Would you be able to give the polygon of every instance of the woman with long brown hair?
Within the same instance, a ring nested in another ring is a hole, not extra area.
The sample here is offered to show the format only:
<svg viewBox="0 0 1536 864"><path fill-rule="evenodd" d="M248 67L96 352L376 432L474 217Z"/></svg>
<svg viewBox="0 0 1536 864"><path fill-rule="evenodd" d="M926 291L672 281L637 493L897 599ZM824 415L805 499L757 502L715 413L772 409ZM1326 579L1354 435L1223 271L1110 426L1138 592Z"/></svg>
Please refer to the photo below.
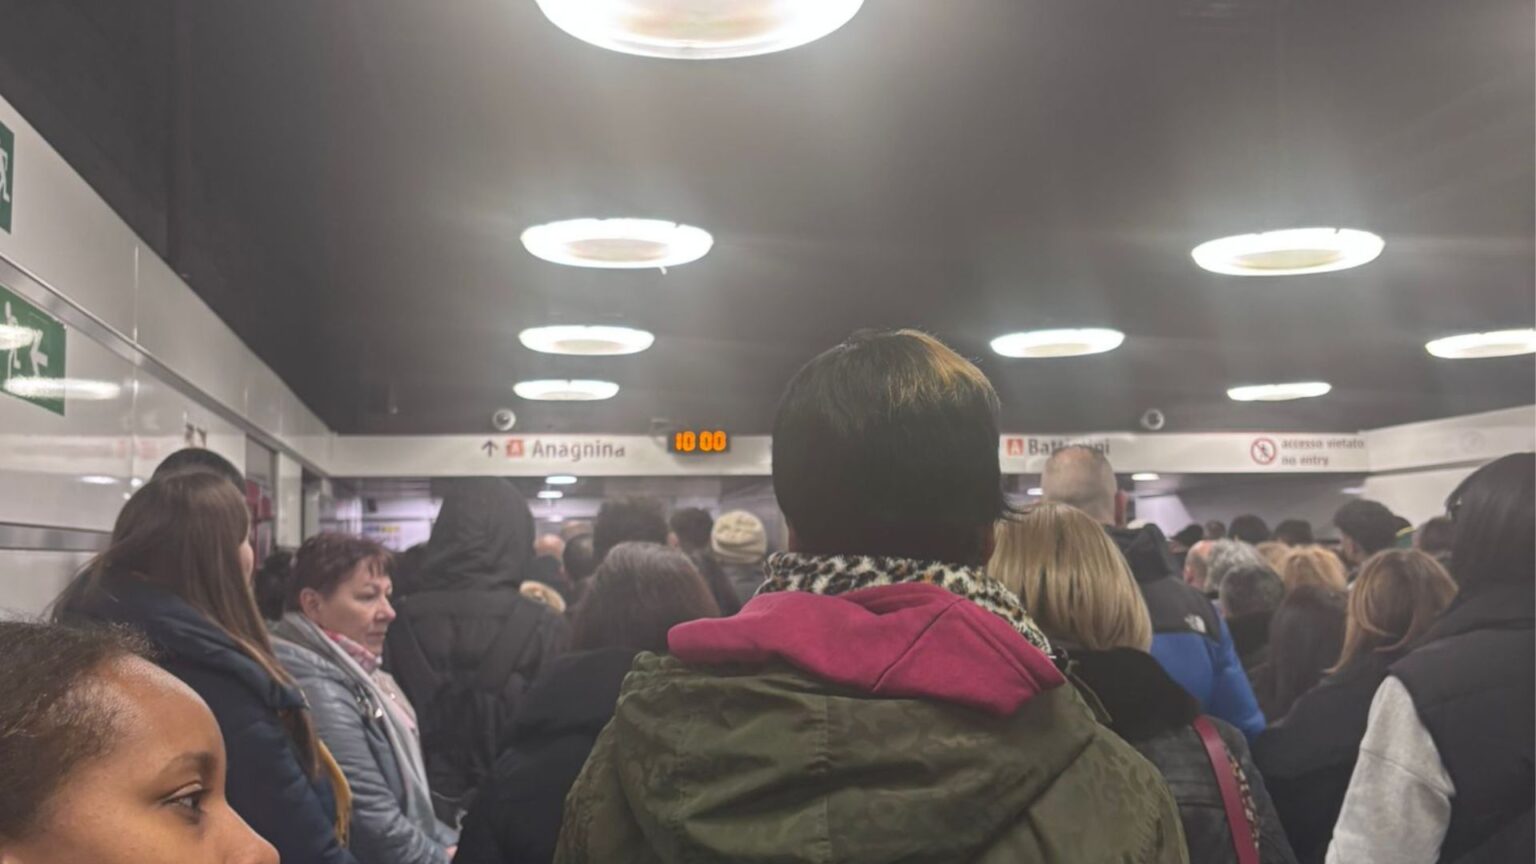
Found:
<svg viewBox="0 0 1536 864"><path fill-rule="evenodd" d="M1296 700L1289 714L1260 736L1253 749L1300 862L1322 862L1351 777L1373 697L1389 669L1426 632L1455 596L1457 586L1434 558L1416 550L1390 550L1376 554L1364 564L1349 596L1342 653L1323 681Z"/></svg>
<svg viewBox="0 0 1536 864"><path fill-rule="evenodd" d="M157 663L192 688L209 705L222 730L228 757L228 800L237 813L277 849L284 864L355 864L344 844L350 807L349 791L333 759L317 739L302 695L276 660L249 583L255 560L248 538L251 523L244 497L224 476L196 469L155 478L131 497L118 517L109 546L69 586L54 607L55 618L66 623L127 625L142 632L153 646Z"/></svg>

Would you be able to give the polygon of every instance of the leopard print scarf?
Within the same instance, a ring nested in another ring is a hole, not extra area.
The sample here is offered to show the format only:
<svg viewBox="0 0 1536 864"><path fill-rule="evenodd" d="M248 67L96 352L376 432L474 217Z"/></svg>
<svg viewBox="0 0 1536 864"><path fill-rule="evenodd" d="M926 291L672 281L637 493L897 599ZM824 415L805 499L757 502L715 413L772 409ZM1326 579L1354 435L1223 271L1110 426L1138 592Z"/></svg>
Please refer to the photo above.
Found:
<svg viewBox="0 0 1536 864"><path fill-rule="evenodd" d="M757 594L787 591L798 591L826 595L836 595L871 587L908 583L925 583L941 587L970 601L1001 618L1033 645L1049 656L1053 654L1051 644L1029 616L1013 593L980 570L957 565L900 558L864 556L829 556L777 553L768 558L765 568L767 577Z"/></svg>

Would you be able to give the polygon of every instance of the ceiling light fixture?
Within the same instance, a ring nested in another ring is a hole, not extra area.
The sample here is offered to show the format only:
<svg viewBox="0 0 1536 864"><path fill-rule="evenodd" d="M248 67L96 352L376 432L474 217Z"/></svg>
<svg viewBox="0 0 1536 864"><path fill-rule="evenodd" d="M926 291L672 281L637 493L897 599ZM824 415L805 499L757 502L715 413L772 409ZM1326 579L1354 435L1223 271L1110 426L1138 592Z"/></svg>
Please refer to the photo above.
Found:
<svg viewBox="0 0 1536 864"><path fill-rule="evenodd" d="M651 347L655 340L654 335L648 331L618 326L553 325L526 329L519 333L519 340L526 348L543 353L570 355L601 356L627 355L642 352Z"/></svg>
<svg viewBox="0 0 1536 864"><path fill-rule="evenodd" d="M7 380L4 384L5 391L20 397L34 399L62 399L78 401L101 401L115 399L121 394L121 385L111 382L86 379L19 377Z"/></svg>
<svg viewBox="0 0 1536 864"><path fill-rule="evenodd" d="M561 380L546 379L517 382L513 388L515 394L524 399L534 401L596 401L610 399L619 392L619 385L612 382L596 380Z"/></svg>
<svg viewBox="0 0 1536 864"><path fill-rule="evenodd" d="M1131 479L1136 482L1151 482L1161 480L1161 475L1154 472L1141 472L1133 474Z"/></svg>
<svg viewBox="0 0 1536 864"><path fill-rule="evenodd" d="M1230 400L1242 402L1263 401L1285 401L1321 397L1332 391L1331 384L1324 382L1294 382L1288 383L1236 386L1226 391Z"/></svg>
<svg viewBox="0 0 1536 864"><path fill-rule="evenodd" d="M91 485L108 486L117 485L118 481L117 478L106 475L84 475L79 478L80 482Z"/></svg>
<svg viewBox="0 0 1536 864"><path fill-rule="evenodd" d="M36 338L38 331L30 328L9 324L0 324L0 351L8 351L31 345Z"/></svg>
<svg viewBox="0 0 1536 864"><path fill-rule="evenodd" d="M1125 341L1125 334L1117 330L1105 328L1079 328L1028 331L1006 334L993 339L990 344L993 351L1002 356L1014 358L1053 358L1081 356L1109 352L1119 347Z"/></svg>
<svg viewBox="0 0 1536 864"><path fill-rule="evenodd" d="M1039 487L1032 487L1027 490L1026 494L1033 497L1041 497L1043 494L1043 489Z"/></svg>
<svg viewBox="0 0 1536 864"><path fill-rule="evenodd" d="M572 475L554 475L546 478L546 484L551 485L572 485L578 482L578 478Z"/></svg>
<svg viewBox="0 0 1536 864"><path fill-rule="evenodd" d="M520 238L528 252L546 261L569 266L612 269L665 268L689 263L704 257L713 246L713 237L704 229L663 220L623 218L605 219L583 218L536 225L524 231Z"/></svg>
<svg viewBox="0 0 1536 864"><path fill-rule="evenodd" d="M1219 274L1245 276L1273 276L1304 275L1339 271L1364 265L1376 259L1384 248L1384 240L1374 233L1351 229L1327 228L1299 228L1225 237L1202 243L1192 250L1192 257L1201 268Z"/></svg>
<svg viewBox="0 0 1536 864"><path fill-rule="evenodd" d="M1426 350L1433 356L1446 359L1468 359L1504 357L1536 353L1536 329L1525 328L1500 331L1462 334L1433 340L1426 344Z"/></svg>
<svg viewBox="0 0 1536 864"><path fill-rule="evenodd" d="M571 36L602 48L633 55L677 59L722 59L752 56L791 49L825 37L853 19L864 0L633 0L536 0L548 19Z"/></svg>
<svg viewBox="0 0 1536 864"><path fill-rule="evenodd" d="M564 493L559 490L545 489L537 492L537 497L541 499L552 500L564 498Z"/></svg>

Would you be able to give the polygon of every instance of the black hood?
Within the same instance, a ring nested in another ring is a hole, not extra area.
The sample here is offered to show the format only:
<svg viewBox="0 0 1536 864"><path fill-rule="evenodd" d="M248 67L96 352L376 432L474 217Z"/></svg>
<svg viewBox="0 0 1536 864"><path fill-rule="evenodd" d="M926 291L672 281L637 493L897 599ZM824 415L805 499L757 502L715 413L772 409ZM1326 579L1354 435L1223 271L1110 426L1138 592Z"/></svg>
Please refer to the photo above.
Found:
<svg viewBox="0 0 1536 864"><path fill-rule="evenodd" d="M433 527L416 584L421 591L520 584L533 555L534 522L526 501L509 481L495 478L472 478L453 481Z"/></svg>
<svg viewBox="0 0 1536 864"><path fill-rule="evenodd" d="M1158 526L1150 524L1138 529L1106 527L1108 534L1116 543L1127 560L1138 583L1146 583L1167 577L1181 574L1169 551L1166 538Z"/></svg>
<svg viewBox="0 0 1536 864"><path fill-rule="evenodd" d="M1110 717L1108 725L1115 733L1128 742L1134 744L1189 725L1200 713L1199 702L1179 685L1150 654L1130 648L1117 648L1104 651L1068 649L1068 657L1073 675L1091 690Z"/></svg>
<svg viewBox="0 0 1536 864"><path fill-rule="evenodd" d="M549 665L539 679L529 690L524 704L517 717L513 732L513 744L518 745L574 733L585 733L595 736L613 717L622 682L630 670L637 652L626 648L608 648L565 655Z"/></svg>

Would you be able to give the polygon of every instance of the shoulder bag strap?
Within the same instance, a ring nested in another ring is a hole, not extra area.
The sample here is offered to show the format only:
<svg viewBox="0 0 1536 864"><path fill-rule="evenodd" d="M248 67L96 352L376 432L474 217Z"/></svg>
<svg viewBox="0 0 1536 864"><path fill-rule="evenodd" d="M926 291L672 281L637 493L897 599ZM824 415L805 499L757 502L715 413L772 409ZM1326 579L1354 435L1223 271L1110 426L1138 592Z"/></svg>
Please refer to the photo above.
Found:
<svg viewBox="0 0 1536 864"><path fill-rule="evenodd" d="M1230 756L1225 745L1216 729L1204 715L1193 720L1193 727L1204 745L1219 787L1238 864L1259 864L1258 845L1245 807L1243 794Z"/></svg>

